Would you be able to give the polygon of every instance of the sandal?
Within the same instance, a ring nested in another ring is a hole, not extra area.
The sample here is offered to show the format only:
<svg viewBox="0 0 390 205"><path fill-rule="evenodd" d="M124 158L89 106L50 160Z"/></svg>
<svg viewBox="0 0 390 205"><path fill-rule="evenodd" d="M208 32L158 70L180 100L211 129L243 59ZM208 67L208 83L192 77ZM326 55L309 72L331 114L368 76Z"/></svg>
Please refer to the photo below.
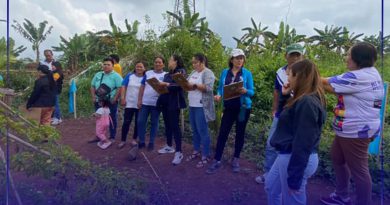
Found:
<svg viewBox="0 0 390 205"><path fill-rule="evenodd" d="M197 163L196 167L199 168L203 168L205 165L206 167L206 165L210 160L210 158L206 157L203 158L202 156L202 160Z"/></svg>
<svg viewBox="0 0 390 205"><path fill-rule="evenodd" d="M200 152L195 151L190 155L186 158L187 163L189 161L191 161L195 159L195 158L200 157Z"/></svg>

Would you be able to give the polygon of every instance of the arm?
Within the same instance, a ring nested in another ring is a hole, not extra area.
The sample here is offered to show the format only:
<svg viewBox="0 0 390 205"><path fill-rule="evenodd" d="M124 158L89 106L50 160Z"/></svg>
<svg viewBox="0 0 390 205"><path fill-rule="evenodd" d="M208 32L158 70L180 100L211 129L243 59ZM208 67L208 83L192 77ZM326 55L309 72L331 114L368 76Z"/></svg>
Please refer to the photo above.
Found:
<svg viewBox="0 0 390 205"><path fill-rule="evenodd" d="M224 84L223 80L224 82L223 76L225 75L224 73L228 71L226 70L227 69L223 70L220 76L217 89L217 95L214 96L214 98L218 103L221 99L221 97L223 93L223 88Z"/></svg>
<svg viewBox="0 0 390 205"><path fill-rule="evenodd" d="M91 82L91 86L90 91L92 99L92 102L95 103L96 101L95 90L96 92L95 83L95 82L97 78L97 74L95 74L95 75Z"/></svg>
<svg viewBox="0 0 390 205"><path fill-rule="evenodd" d="M31 94L28 100L26 107L27 109L31 108L31 107L36 101L39 97L42 87L41 83L39 82L39 78L37 81L35 81L33 92Z"/></svg>
<svg viewBox="0 0 390 205"><path fill-rule="evenodd" d="M279 97L279 91L275 89L273 93L273 97L272 110L272 115L274 116L277 111L278 107Z"/></svg>
<svg viewBox="0 0 390 205"><path fill-rule="evenodd" d="M178 84L171 78L172 82L170 83L165 83L165 86L167 86L169 92L176 92L182 90L181 86ZM186 79L186 76L187 78L186 73L185 69L180 69L178 72L182 74ZM169 75L171 74L167 74L165 75ZM165 82L165 78L164 76L164 80Z"/></svg>
<svg viewBox="0 0 390 205"><path fill-rule="evenodd" d="M308 161L311 154L319 143L321 131L321 125L318 124L319 117L323 115L315 104L315 102L311 99L307 97L303 97L300 101L296 102L297 104L294 111L295 112L293 122L295 126L294 129L295 130L294 137L292 144L292 153L287 169L288 176L287 180L289 188L293 190L299 190L301 185L304 172L307 166Z"/></svg>
<svg viewBox="0 0 390 205"><path fill-rule="evenodd" d="M140 109L142 105L142 101L145 88L145 85L141 85L139 91L138 97L138 101L137 105L139 109Z"/></svg>
<svg viewBox="0 0 390 205"><path fill-rule="evenodd" d="M212 92L213 90L215 79L215 77L212 71L207 70L204 74L204 80L203 84L197 85L198 89L202 92Z"/></svg>
<svg viewBox="0 0 390 205"><path fill-rule="evenodd" d="M253 78L252 74L248 69L248 73L247 77L248 77L246 85L246 91L245 95L249 97L253 97L255 92Z"/></svg>
<svg viewBox="0 0 390 205"><path fill-rule="evenodd" d="M123 105L126 105L126 100L125 96L127 89L127 87L126 86L122 86L121 89L121 99L120 97L121 101L120 99L121 105L125 106Z"/></svg>
<svg viewBox="0 0 390 205"><path fill-rule="evenodd" d="M333 88L330 84L329 82L329 78L323 78L322 76L321 80L323 87L325 91L331 93L335 93L334 89Z"/></svg>

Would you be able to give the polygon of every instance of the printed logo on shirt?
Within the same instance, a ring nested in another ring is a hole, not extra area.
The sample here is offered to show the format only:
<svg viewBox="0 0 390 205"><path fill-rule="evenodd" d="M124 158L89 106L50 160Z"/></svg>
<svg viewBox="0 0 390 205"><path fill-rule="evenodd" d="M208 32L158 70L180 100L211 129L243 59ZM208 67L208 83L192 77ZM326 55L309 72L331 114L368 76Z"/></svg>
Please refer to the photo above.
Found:
<svg viewBox="0 0 390 205"><path fill-rule="evenodd" d="M371 82L371 86L373 90L382 90L383 88L382 82L380 81L373 81L375 82Z"/></svg>
<svg viewBox="0 0 390 205"><path fill-rule="evenodd" d="M382 105L382 100L375 100L374 103L373 107L379 109L381 109Z"/></svg>
<svg viewBox="0 0 390 205"><path fill-rule="evenodd" d="M345 109L344 100L342 95L339 95L338 98L338 102L335 108L334 109L334 115L335 115L334 119L333 124L334 129L338 131L342 131L343 121L344 123Z"/></svg>

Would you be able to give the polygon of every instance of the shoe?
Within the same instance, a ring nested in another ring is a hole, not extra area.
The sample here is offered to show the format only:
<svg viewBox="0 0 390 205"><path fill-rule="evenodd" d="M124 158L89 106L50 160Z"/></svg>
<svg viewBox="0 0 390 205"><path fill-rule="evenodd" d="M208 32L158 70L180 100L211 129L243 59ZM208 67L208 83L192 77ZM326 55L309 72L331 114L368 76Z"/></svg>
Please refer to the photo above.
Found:
<svg viewBox="0 0 390 205"><path fill-rule="evenodd" d="M119 143L117 147L118 149L122 149L126 144L126 143L127 142L123 141Z"/></svg>
<svg viewBox="0 0 390 205"><path fill-rule="evenodd" d="M324 204L329 205L352 205L351 198L349 197L346 199L342 199L341 197L337 196L335 192L332 193L328 196L330 197L323 197L319 200Z"/></svg>
<svg viewBox="0 0 390 205"><path fill-rule="evenodd" d="M113 143L115 143L115 138L110 138L109 140Z"/></svg>
<svg viewBox="0 0 390 205"><path fill-rule="evenodd" d="M235 173L241 172L240 171L239 158L234 158L232 161L231 167L232 165L232 171Z"/></svg>
<svg viewBox="0 0 390 205"><path fill-rule="evenodd" d="M265 183L265 178L267 173L262 174L264 175L260 175L255 178L255 180L258 184L262 184Z"/></svg>
<svg viewBox="0 0 390 205"><path fill-rule="evenodd" d="M60 125L58 124L62 123L62 119L53 118L52 123L51 121L51 125Z"/></svg>
<svg viewBox="0 0 390 205"><path fill-rule="evenodd" d="M221 161L218 161L214 160L211 165L210 165L206 171L207 174L215 174L219 168L220 169L222 166L222 165Z"/></svg>
<svg viewBox="0 0 390 205"><path fill-rule="evenodd" d="M145 143L141 143L143 142L139 143L138 148L140 149L145 148Z"/></svg>
<svg viewBox="0 0 390 205"><path fill-rule="evenodd" d="M153 143L149 143L147 149L149 151L153 151L154 149L154 144Z"/></svg>
<svg viewBox="0 0 390 205"><path fill-rule="evenodd" d="M102 149L106 149L113 143L110 141L106 141L108 142L98 144L98 146Z"/></svg>
<svg viewBox="0 0 390 205"><path fill-rule="evenodd" d="M183 155L181 152L176 152L174 158L172 162L172 164L176 165L180 164L184 156Z"/></svg>
<svg viewBox="0 0 390 205"><path fill-rule="evenodd" d="M159 155L160 154L173 153L176 151L170 146L166 145L165 145L164 147L158 150Z"/></svg>

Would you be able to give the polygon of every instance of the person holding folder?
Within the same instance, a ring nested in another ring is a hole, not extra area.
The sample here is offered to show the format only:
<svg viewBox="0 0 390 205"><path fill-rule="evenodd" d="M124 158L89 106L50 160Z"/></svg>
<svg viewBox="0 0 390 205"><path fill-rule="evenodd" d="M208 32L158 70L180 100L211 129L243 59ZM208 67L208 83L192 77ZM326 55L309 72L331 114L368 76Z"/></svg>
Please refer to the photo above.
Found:
<svg viewBox="0 0 390 205"><path fill-rule="evenodd" d="M214 73L208 68L206 56L203 54L199 53L194 55L192 59L193 71L188 78L188 86L191 90L188 92L189 112L190 123L193 135L192 138L194 150L192 154L187 157L187 161L191 161L202 155L201 160L197 163L196 168L202 168L210 161L210 137L207 123L215 120L215 108L213 96L213 88L215 80ZM202 152L201 149L201 144L202 146Z"/></svg>
<svg viewBox="0 0 390 205"><path fill-rule="evenodd" d="M224 107L219 133L216 150L213 163L208 168L206 171L207 174L213 174L222 167L221 159L228 136L234 123L236 123L235 148L233 160L231 165L233 172L239 172L240 170L239 160L240 154L244 144L245 129L249 118L252 103L251 98L254 94L254 86L252 74L248 69L244 68L245 58L244 52L240 49L233 49L230 56L229 63L229 68L224 69L221 74L216 96L215 99L218 103L222 98ZM224 87L240 82L241 80L243 87L240 87L235 91L241 94L237 97L227 100L224 96Z"/></svg>
<svg viewBox="0 0 390 205"><path fill-rule="evenodd" d="M184 62L180 56L175 54L170 57L168 64L169 72L165 75L163 80L160 84L164 86L168 89L168 93L162 94L158 97L157 104L158 109L162 111L164 121L165 125L165 132L167 140L167 144L158 151L158 153L163 154L168 153L172 153L172 142L173 136L175 141L175 154L171 164L176 165L180 164L183 157L181 142L182 142L182 134L179 125L180 110L186 107L186 104L184 96L183 89L173 80L172 75L179 73L186 76L186 72L184 68Z"/></svg>

